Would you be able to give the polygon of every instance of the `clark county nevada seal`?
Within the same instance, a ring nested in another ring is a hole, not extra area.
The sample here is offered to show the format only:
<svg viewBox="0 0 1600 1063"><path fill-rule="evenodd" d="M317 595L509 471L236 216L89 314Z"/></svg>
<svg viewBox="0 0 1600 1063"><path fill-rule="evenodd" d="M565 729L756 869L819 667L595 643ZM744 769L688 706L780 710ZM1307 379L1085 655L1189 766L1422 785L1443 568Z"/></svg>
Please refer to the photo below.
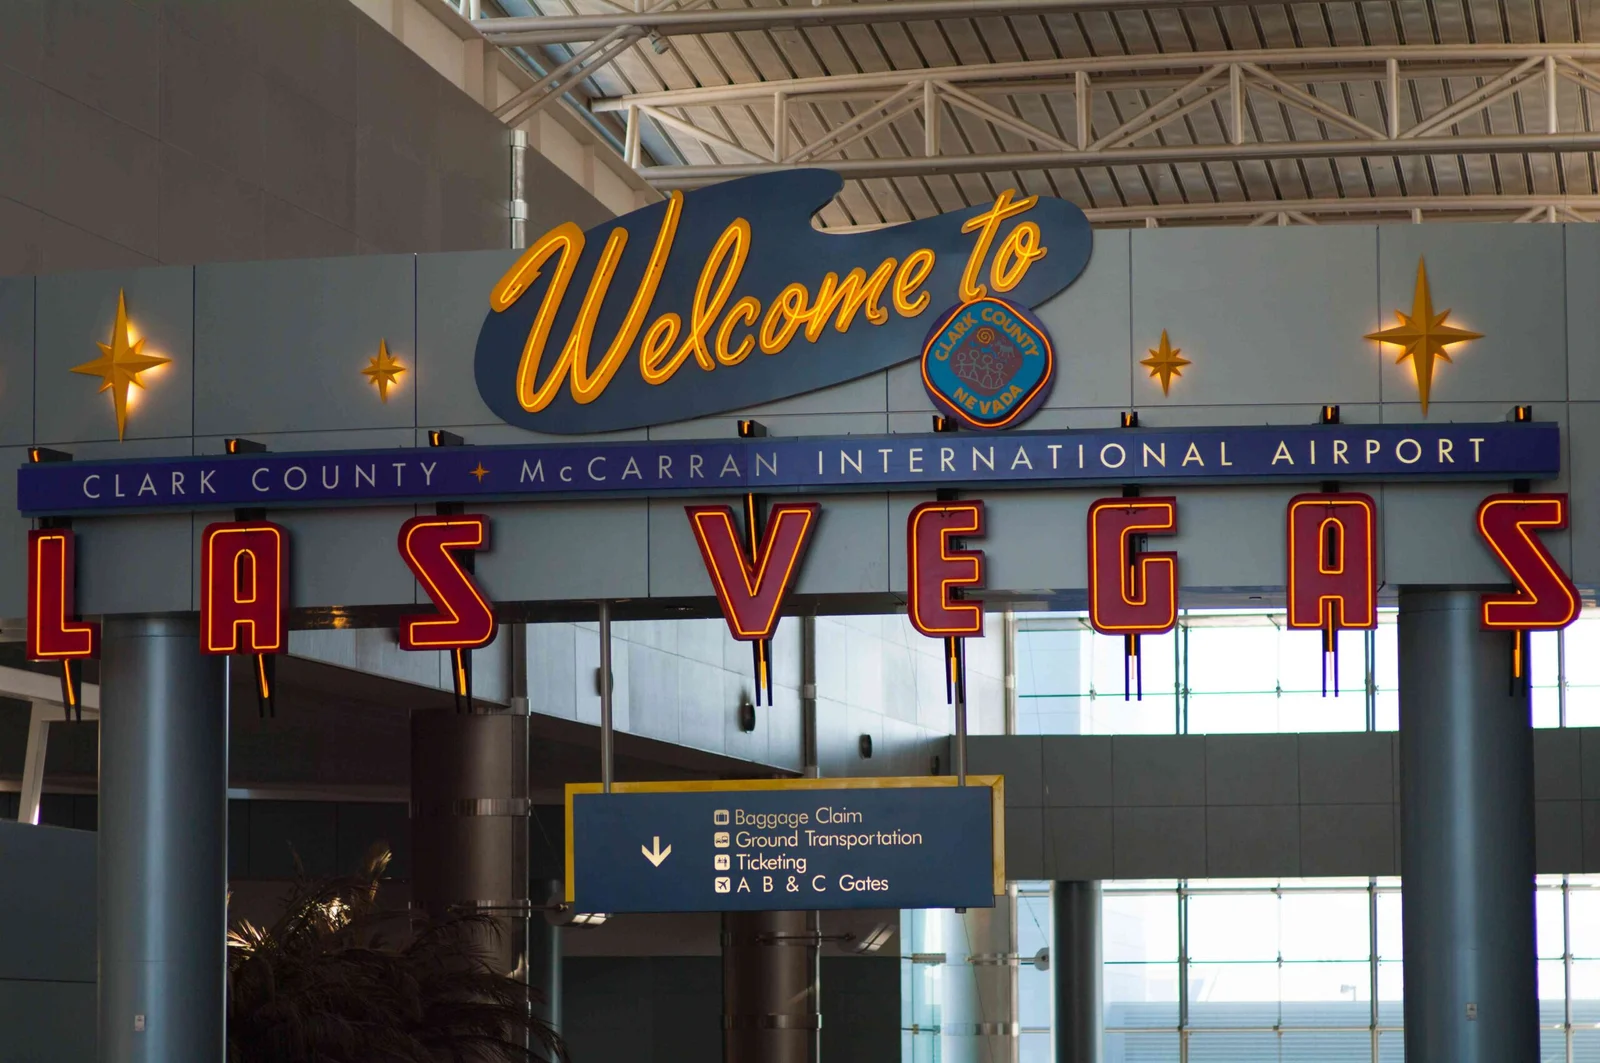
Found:
<svg viewBox="0 0 1600 1063"><path fill-rule="evenodd" d="M1048 395L1054 374L1054 352L1044 325L1026 310L990 296L962 303L943 315L925 340L922 355L922 378L934 405L966 427L982 430L1002 429L1023 422Z"/></svg>

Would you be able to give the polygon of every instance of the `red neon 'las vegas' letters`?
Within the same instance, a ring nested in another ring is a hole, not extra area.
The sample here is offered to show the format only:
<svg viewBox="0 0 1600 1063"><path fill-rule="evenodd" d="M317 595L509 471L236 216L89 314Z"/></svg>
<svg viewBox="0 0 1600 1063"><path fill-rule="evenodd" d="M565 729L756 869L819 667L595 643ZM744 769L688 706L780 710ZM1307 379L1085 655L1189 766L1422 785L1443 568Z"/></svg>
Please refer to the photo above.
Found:
<svg viewBox="0 0 1600 1063"><path fill-rule="evenodd" d="M1176 552L1150 552L1133 555L1131 538L1140 534L1173 534L1177 529L1175 497L1100 499L1091 504L1088 513L1089 562L1088 567L1088 594L1091 625L1100 633L1131 635L1158 633L1171 629L1176 622L1178 585Z"/></svg>
<svg viewBox="0 0 1600 1063"><path fill-rule="evenodd" d="M1288 627L1300 629L1371 628L1377 625L1376 507L1372 497L1362 493L1299 494L1290 500L1286 519Z"/></svg>
<svg viewBox="0 0 1600 1063"><path fill-rule="evenodd" d="M289 555L287 534L284 528L268 521L218 522L205 527L201 542L201 588L200 609L201 651L210 654L281 654L287 652L288 568Z"/></svg>
<svg viewBox="0 0 1600 1063"><path fill-rule="evenodd" d="M495 638L496 622L491 604L452 552L458 550L481 550L487 548L489 536L488 518L482 515L432 515L414 517L403 524L397 540L400 554L437 609L437 614L411 614L400 617L399 638L401 648L412 651L471 649L486 645Z"/></svg>
<svg viewBox="0 0 1600 1063"><path fill-rule="evenodd" d="M917 631L930 637L977 637L983 635L983 613L981 603L960 601L956 597L957 589L979 589L985 585L985 559L982 550L953 549L951 539L967 536L981 537L984 533L985 508L981 500L922 503L911 512L907 523L908 617Z"/></svg>
<svg viewBox="0 0 1600 1063"><path fill-rule="evenodd" d="M1568 495L1562 494L1496 494L1485 499L1478 508L1476 524L1482 537L1517 584L1518 590L1511 594L1484 594L1481 599L1482 627L1489 629L1544 630L1562 628L1576 619L1581 605L1578 593L1570 579L1534 532L1565 529L1568 524Z"/></svg>
<svg viewBox="0 0 1600 1063"><path fill-rule="evenodd" d="M784 600L791 589L821 509L817 503L781 503L769 509L765 531L754 558L746 555L732 508L724 505L685 506L692 530L732 636L741 642L769 639L776 628Z"/></svg>
<svg viewBox="0 0 1600 1063"><path fill-rule="evenodd" d="M75 585L75 534L69 529L30 530L28 538L28 603L26 650L28 659L38 661L66 660L99 656L100 624L76 620Z"/></svg>

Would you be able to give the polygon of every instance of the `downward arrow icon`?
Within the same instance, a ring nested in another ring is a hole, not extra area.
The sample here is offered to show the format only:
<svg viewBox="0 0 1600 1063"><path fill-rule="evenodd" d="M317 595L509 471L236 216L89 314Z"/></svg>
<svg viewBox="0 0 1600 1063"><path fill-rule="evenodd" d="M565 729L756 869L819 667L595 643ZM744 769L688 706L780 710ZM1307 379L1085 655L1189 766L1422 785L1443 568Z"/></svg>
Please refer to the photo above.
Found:
<svg viewBox="0 0 1600 1063"><path fill-rule="evenodd" d="M653 848L647 848L641 845L641 852L651 863L655 867L659 867L671 854L673 848L670 844L663 850L660 844L660 836L653 836Z"/></svg>

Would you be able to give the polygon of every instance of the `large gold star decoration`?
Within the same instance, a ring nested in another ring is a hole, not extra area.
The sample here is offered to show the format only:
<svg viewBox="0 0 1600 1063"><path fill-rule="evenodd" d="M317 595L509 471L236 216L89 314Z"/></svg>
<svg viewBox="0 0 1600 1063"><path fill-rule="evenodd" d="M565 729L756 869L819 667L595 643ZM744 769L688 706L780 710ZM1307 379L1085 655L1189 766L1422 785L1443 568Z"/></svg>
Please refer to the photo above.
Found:
<svg viewBox="0 0 1600 1063"><path fill-rule="evenodd" d="M132 341L128 324L124 291L119 290L118 306L110 344L96 344L103 353L98 359L71 368L72 372L101 378L100 392L111 391L120 442L124 437L128 411L129 386L145 387L139 375L145 371L168 363L171 359L143 353L144 338Z"/></svg>
<svg viewBox="0 0 1600 1063"><path fill-rule="evenodd" d="M1151 378L1158 378L1161 384L1164 396L1169 395L1172 378L1181 377L1183 368L1192 364L1192 361L1181 356L1181 349L1172 347L1170 343L1167 331L1163 330L1158 348L1148 349L1149 357L1140 361L1140 365L1147 367Z"/></svg>
<svg viewBox="0 0 1600 1063"><path fill-rule="evenodd" d="M387 351L386 339L380 339L379 353L369 360L369 365L360 371L377 387L381 402L387 404L389 386L397 384L397 378L407 370Z"/></svg>
<svg viewBox="0 0 1600 1063"><path fill-rule="evenodd" d="M1411 357L1423 416L1427 415L1436 359L1452 362L1446 346L1483 337L1480 333L1444 324L1451 311L1434 314L1424 258L1419 261L1411 315L1396 310L1400 324L1368 334L1365 338L1402 347L1397 363Z"/></svg>

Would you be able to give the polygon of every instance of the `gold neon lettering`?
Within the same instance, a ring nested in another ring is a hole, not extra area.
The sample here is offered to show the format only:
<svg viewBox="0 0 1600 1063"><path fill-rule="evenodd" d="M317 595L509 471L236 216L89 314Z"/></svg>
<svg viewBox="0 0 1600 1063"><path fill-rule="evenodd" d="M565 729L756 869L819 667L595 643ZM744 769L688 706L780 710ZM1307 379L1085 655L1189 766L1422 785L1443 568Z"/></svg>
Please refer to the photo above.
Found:
<svg viewBox="0 0 1600 1063"><path fill-rule="evenodd" d="M803 284L791 283L781 290L770 306L759 330L758 343L760 350L766 354L777 354L785 348L801 325L807 321L809 292Z"/></svg>
<svg viewBox="0 0 1600 1063"><path fill-rule="evenodd" d="M667 313L658 318L650 327L643 338L640 348L640 363L641 373L646 382L655 385L665 382L676 370L688 352L681 350L665 366L661 365L679 332L681 320L676 313Z"/></svg>
<svg viewBox="0 0 1600 1063"><path fill-rule="evenodd" d="M996 252L990 273L990 282L995 291L1004 293L1014 289L1023 279L1033 262L1044 257L1048 251L1042 244L1042 236L1038 225L1031 221L1022 221L1008 233Z"/></svg>
<svg viewBox="0 0 1600 1063"><path fill-rule="evenodd" d="M987 288L978 282L979 273L1001 221L1031 209L1037 201L1038 196L1030 196L1022 200L1013 201L1014 190L1007 189L1001 193L989 210L966 221L961 229L963 233L977 231L978 235L963 271L959 292L962 302L981 298L987 294Z"/></svg>
<svg viewBox="0 0 1600 1063"><path fill-rule="evenodd" d="M733 366L744 360L755 349L755 337L745 335L736 349L729 351L728 346L732 329L740 324L753 325L760 315L760 302L752 296L745 296L735 302L719 326L715 338L715 354L718 362L727 366Z"/></svg>
<svg viewBox="0 0 1600 1063"><path fill-rule="evenodd" d="M917 293L916 289L925 281L934 268L936 257L932 249L922 248L908 255L895 274L892 289L892 301L896 311L905 317L915 317L928 307L931 298L928 292Z"/></svg>
<svg viewBox="0 0 1600 1063"><path fill-rule="evenodd" d="M526 339L517 374L517 392L519 404L531 413L547 406L555 388L548 386L535 390L534 384L550 330L585 243L584 233L574 223L564 223L543 236L506 273L491 292L491 306L497 313L510 306L540 274L541 267L553 256L558 256L557 265ZM559 387L559 376L553 372L550 377Z"/></svg>
<svg viewBox="0 0 1600 1063"><path fill-rule="evenodd" d="M741 217L736 219L726 227L706 259L699 277L689 316L689 327L682 344L665 371L670 378L691 352L702 369L713 370L717 363L705 340L720 314L741 274L750 249L751 238L749 221ZM712 291L713 281L725 257L729 263Z"/></svg>

